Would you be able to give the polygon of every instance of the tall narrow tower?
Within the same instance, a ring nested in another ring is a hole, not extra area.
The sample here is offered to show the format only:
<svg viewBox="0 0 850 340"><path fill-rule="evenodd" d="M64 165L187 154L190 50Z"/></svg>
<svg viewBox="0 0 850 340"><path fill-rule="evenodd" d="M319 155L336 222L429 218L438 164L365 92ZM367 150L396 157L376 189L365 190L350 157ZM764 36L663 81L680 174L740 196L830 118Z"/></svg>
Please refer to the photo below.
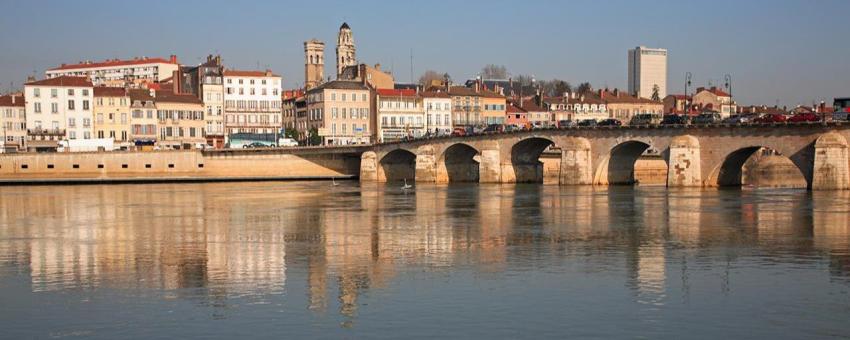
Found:
<svg viewBox="0 0 850 340"><path fill-rule="evenodd" d="M352 32L347 23L343 23L339 30L336 50L337 64L337 76L339 78L346 66L352 66L357 64L356 59L354 42Z"/></svg>
<svg viewBox="0 0 850 340"><path fill-rule="evenodd" d="M310 89L321 84L324 76L323 74L324 70L324 43L315 39L311 39L311 40L304 42L305 56L305 89Z"/></svg>

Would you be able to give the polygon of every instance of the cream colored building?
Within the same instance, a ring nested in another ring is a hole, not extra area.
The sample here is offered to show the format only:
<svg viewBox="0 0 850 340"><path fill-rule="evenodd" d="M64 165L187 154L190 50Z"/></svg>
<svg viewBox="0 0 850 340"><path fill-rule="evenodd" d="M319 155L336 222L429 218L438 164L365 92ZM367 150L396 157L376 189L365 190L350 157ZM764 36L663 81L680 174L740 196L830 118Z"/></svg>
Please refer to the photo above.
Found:
<svg viewBox="0 0 850 340"><path fill-rule="evenodd" d="M95 86L108 86L121 87L128 85L135 87L149 83L159 82L173 76L173 72L179 68L176 56L172 55L169 59L143 57L125 60L113 59L97 62L86 61L75 64L64 64L60 66L46 71L46 78L53 78L63 76L89 77Z"/></svg>
<svg viewBox="0 0 850 340"><path fill-rule="evenodd" d="M696 90L696 94L693 95L692 104L697 106L703 110L711 110L719 112L724 118L736 113L737 111L737 106L732 99L731 95L716 87L706 88L701 87Z"/></svg>
<svg viewBox="0 0 850 340"><path fill-rule="evenodd" d="M419 138L424 136L426 132L426 127L425 110L423 104L423 99L413 90L377 89L377 112L378 142L385 142L402 140L406 138Z"/></svg>
<svg viewBox="0 0 850 340"><path fill-rule="evenodd" d="M18 93L0 96L0 129L2 129L2 136L0 136L0 153L20 151L26 150L26 142L27 132L26 125L25 102L23 94Z"/></svg>
<svg viewBox="0 0 850 340"><path fill-rule="evenodd" d="M155 98L157 113L159 134L157 143L161 148L176 149L194 149L206 145L205 131L204 108L203 102L193 95L187 94L174 94L167 91L155 91Z"/></svg>
<svg viewBox="0 0 850 340"><path fill-rule="evenodd" d="M138 89L132 89L127 92L130 99L131 121L131 141L137 146L152 146L156 143L159 132L156 126L158 122L156 104L150 90Z"/></svg>
<svg viewBox="0 0 850 340"><path fill-rule="evenodd" d="M225 115L224 119L225 139L229 141L229 135L237 133L268 134L276 134L282 126L281 98L282 84L282 78L268 70L264 71L250 71L224 70L224 89Z"/></svg>
<svg viewBox="0 0 850 340"><path fill-rule="evenodd" d="M308 130L314 128L318 130L324 145L368 144L372 142L370 135L371 123L375 116L371 107L371 94L369 88L357 81L347 81L337 80L325 83L306 92L307 102Z"/></svg>
<svg viewBox="0 0 850 340"><path fill-rule="evenodd" d="M129 96L124 88L99 86L94 88L94 128L96 138L101 139L108 138L113 140L115 147L127 148L132 145L131 134L131 125L130 120L131 116Z"/></svg>
<svg viewBox="0 0 850 340"><path fill-rule="evenodd" d="M649 99L652 96L654 87L658 86L658 99L664 98L667 94L667 50L658 48L648 48L644 46L639 46L628 51L628 89L629 93L641 98Z"/></svg>

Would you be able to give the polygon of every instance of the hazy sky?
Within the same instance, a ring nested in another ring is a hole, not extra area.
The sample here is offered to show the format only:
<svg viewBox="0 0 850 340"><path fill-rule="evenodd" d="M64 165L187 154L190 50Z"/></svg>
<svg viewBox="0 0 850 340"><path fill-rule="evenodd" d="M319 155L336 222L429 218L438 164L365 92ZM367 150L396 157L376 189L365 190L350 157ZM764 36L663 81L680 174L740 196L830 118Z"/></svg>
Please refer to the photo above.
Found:
<svg viewBox="0 0 850 340"><path fill-rule="evenodd" d="M440 1L160 1L22 1L0 0L0 90L7 91L11 81L18 87L34 71L40 79L47 68L83 60L177 55L182 63L195 65L209 53L220 53L226 65L233 68L270 68L284 76L285 88L303 83L303 41L314 37L326 42L326 75L332 74L336 33L341 23L347 20L354 32L358 60L370 64L379 63L394 70L398 82L410 81L410 49L414 55L414 78L427 69L447 72L456 80L474 77L486 63L504 64L512 74L531 74L540 79L560 78L575 84L587 80L597 88L604 86L626 88L627 50L638 45L668 48L668 92L683 93L685 72L692 72L694 85L722 84L725 73L733 76L733 94L740 103L792 105L850 95L850 0L774 1Z"/></svg>

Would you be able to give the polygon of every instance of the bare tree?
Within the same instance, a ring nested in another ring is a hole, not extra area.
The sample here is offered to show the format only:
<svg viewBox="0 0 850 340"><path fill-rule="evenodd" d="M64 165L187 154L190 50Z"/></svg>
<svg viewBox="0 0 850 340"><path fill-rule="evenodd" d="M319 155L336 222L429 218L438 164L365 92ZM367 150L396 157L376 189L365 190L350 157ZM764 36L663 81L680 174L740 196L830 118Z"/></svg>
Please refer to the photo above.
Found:
<svg viewBox="0 0 850 340"><path fill-rule="evenodd" d="M507 68L503 65L488 64L482 68L480 76L484 79L508 79L508 73Z"/></svg>
<svg viewBox="0 0 850 340"><path fill-rule="evenodd" d="M422 87L427 87L431 85L433 81L444 81L445 75L433 70L427 70L420 76L418 81L419 85L424 86Z"/></svg>
<svg viewBox="0 0 850 340"><path fill-rule="evenodd" d="M592 86L589 82L583 82L577 87L576 92L580 94L588 93L593 91Z"/></svg>
<svg viewBox="0 0 850 340"><path fill-rule="evenodd" d="M541 81L540 84L543 90L543 94L550 97L561 96L568 92L572 92L572 85L568 82L558 79L554 79L549 81Z"/></svg>

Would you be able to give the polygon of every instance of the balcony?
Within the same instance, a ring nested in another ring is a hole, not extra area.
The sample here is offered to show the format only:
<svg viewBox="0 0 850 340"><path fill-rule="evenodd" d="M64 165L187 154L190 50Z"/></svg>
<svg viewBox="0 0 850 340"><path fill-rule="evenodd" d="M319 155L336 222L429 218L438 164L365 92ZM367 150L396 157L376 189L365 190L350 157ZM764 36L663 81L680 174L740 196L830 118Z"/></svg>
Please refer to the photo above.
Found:
<svg viewBox="0 0 850 340"><path fill-rule="evenodd" d="M66 131L63 129L57 129L34 128L32 129L27 129L27 134L31 136L64 136Z"/></svg>

